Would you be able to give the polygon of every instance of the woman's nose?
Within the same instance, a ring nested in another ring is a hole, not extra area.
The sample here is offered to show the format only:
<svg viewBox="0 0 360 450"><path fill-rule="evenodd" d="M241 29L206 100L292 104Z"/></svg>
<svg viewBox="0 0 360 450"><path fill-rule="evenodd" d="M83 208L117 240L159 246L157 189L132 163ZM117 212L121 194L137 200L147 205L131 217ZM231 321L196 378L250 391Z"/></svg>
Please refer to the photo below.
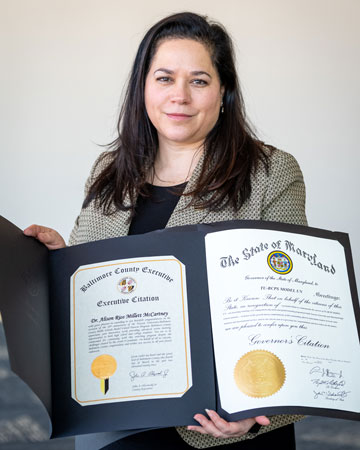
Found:
<svg viewBox="0 0 360 450"><path fill-rule="evenodd" d="M180 81L176 82L173 86L173 89L171 95L171 101L175 103L184 104L188 104L191 100L190 87L187 82Z"/></svg>

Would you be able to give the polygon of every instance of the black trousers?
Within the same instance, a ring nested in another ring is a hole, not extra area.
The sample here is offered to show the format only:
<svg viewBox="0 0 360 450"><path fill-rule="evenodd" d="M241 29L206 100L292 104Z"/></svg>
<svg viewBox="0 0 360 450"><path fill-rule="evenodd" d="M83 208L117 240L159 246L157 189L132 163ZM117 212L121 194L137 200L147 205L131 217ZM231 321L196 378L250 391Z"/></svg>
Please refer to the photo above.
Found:
<svg viewBox="0 0 360 450"><path fill-rule="evenodd" d="M189 450L194 448L185 443L174 428L165 428L167 429L152 430L126 437L103 448L103 450ZM214 447L215 450L296 450L294 426L295 425L291 424L261 435L253 439L231 444Z"/></svg>

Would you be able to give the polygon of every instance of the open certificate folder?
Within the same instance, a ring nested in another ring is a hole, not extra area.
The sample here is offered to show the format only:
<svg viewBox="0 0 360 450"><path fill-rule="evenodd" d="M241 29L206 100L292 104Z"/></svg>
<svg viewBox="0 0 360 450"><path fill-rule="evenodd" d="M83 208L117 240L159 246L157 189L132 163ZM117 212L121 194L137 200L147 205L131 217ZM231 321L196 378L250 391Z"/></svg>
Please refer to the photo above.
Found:
<svg viewBox="0 0 360 450"><path fill-rule="evenodd" d="M2 218L0 228L2 293L0 303L12 367L32 388L44 403L51 418L53 437L101 431L128 430L191 424L193 415L207 408L216 409L226 420L236 420L261 414L300 413L360 419L360 386L357 380L360 369L359 308L349 242L346 234L298 226L265 222L243 221L182 227L140 235L99 241L50 252Z"/></svg>

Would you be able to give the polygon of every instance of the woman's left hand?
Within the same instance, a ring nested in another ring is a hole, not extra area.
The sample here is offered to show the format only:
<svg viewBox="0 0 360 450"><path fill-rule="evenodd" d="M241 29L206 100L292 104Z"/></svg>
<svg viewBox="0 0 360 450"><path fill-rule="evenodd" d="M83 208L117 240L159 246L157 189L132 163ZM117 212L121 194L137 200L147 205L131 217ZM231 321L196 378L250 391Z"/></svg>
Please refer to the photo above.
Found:
<svg viewBox="0 0 360 450"><path fill-rule="evenodd" d="M221 438L240 437L247 433L257 422L260 425L266 426L270 424L270 420L265 416L258 416L254 418L249 418L234 422L228 422L220 417L214 410L205 410L209 418L202 414L195 414L194 419L201 424L199 426L194 426L192 425L187 427L188 430L196 431L202 434L207 434L217 438Z"/></svg>

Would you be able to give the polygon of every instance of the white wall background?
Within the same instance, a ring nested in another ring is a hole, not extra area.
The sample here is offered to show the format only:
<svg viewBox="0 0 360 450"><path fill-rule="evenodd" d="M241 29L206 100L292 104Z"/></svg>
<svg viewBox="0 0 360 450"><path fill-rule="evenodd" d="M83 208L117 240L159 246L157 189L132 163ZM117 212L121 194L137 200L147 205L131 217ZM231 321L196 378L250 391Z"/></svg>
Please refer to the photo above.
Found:
<svg viewBox="0 0 360 450"><path fill-rule="evenodd" d="M121 0L0 0L0 184L0 213L22 228L34 222L57 228L67 239L82 202L84 183L92 163L101 150L96 144L107 144L113 137L121 92L138 44L147 28L163 16L180 10L167 0L136 0L132 2ZM182 0L181 9L207 14L225 25L236 42L239 72L250 117L263 140L295 154L303 170L307 187L307 209L310 226L350 232L358 282L360 278L359 188L360 46L360 0L196 0Z"/></svg>

